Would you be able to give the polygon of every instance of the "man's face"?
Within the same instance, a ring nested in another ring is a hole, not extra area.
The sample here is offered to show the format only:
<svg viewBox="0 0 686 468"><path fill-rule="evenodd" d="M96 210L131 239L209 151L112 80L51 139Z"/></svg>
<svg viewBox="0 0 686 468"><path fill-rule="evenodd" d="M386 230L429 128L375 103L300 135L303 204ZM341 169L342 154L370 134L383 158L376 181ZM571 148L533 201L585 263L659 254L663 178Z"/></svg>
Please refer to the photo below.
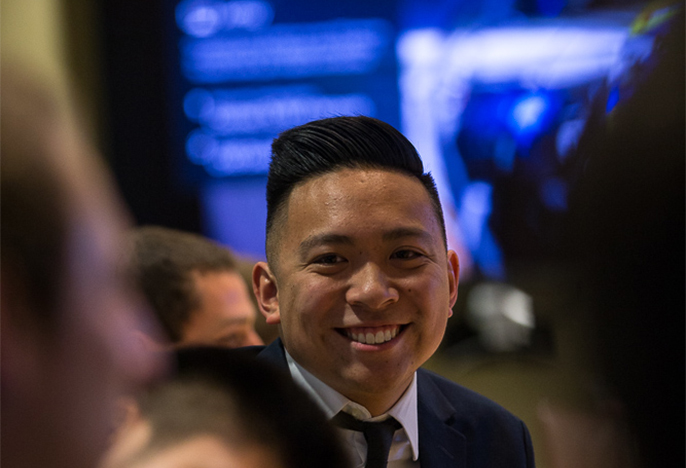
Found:
<svg viewBox="0 0 686 468"><path fill-rule="evenodd" d="M435 216L428 193L418 180L395 172L365 169L343 169L314 178L294 188L285 207L286 219L279 227L278 264L270 266L276 294L271 302L259 297L269 323L279 323L285 347L295 360L327 384L352 400L364 405L373 413L386 411L400 397L411 381L413 374L435 351L441 342L451 310L457 298L458 261L454 251L446 252L439 223Z"/></svg>
<svg viewBox="0 0 686 468"><path fill-rule="evenodd" d="M200 307L192 312L189 320L183 328L181 344L201 344L225 346L232 348L264 344L254 328L256 313L254 306L248 294L247 286L238 272L223 271L221 272L193 273L195 290L200 298Z"/></svg>

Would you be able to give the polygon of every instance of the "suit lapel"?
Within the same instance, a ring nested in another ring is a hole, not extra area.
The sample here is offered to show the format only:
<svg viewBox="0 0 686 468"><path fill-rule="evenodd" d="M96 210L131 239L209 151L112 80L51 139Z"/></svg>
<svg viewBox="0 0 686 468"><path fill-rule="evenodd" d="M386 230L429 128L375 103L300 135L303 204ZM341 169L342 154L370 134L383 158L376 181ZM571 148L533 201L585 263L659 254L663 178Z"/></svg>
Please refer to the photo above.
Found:
<svg viewBox="0 0 686 468"><path fill-rule="evenodd" d="M427 375L418 371L418 418L420 463L422 468L429 468L464 467L466 456L466 440L464 436L450 425L452 421L455 409L430 379Z"/></svg>
<svg viewBox="0 0 686 468"><path fill-rule="evenodd" d="M285 353L281 339L279 337L263 349L257 356L257 358L274 366L275 366L283 371L288 371L288 364L285 355Z"/></svg>
<svg viewBox="0 0 686 468"><path fill-rule="evenodd" d="M450 425L452 421L455 409L426 374L419 369L418 374L418 419L420 462L422 468L461 468L465 467L466 451L466 441L464 436ZM278 338L258 354L258 359L265 361L287 372L288 367L282 342Z"/></svg>

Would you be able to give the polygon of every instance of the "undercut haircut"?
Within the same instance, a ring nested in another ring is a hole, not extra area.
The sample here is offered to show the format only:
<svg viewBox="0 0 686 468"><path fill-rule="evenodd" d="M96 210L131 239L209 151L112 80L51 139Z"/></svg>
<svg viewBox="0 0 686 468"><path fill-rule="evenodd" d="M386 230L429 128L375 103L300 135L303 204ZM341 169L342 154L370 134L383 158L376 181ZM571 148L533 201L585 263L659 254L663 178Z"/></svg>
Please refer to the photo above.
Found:
<svg viewBox="0 0 686 468"><path fill-rule="evenodd" d="M267 203L266 254L271 265L276 263L278 238L277 227L285 218L285 207L291 193L296 186L313 178L345 168L356 169L380 169L401 173L417 179L427 189L435 215L440 226L444 243L447 248L444 217L435 183L430 173L425 173L422 161L415 148L410 141L391 125L374 118L363 116L342 116L314 121L282 132L272 145L272 154L267 183Z"/></svg>
<svg viewBox="0 0 686 468"><path fill-rule="evenodd" d="M183 328L189 319L193 311L200 307L200 298L195 287L194 274L203 274L211 272L238 272L237 261L228 249L201 235L157 226L146 226L135 229L131 236L130 266L133 276L158 318L171 341L175 343L182 340Z"/></svg>

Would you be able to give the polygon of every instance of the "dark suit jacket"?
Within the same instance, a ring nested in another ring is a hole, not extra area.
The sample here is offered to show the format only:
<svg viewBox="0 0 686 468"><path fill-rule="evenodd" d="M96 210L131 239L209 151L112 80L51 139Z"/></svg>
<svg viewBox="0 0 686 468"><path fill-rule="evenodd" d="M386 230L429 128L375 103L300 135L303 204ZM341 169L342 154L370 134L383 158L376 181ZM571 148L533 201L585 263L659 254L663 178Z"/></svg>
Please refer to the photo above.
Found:
<svg viewBox="0 0 686 468"><path fill-rule="evenodd" d="M422 468L498 468L534 467L533 450L528 430L523 422L492 401L476 393L427 370L419 369L417 384L420 464ZM257 352L257 358L289 371L281 341L277 340L266 347L254 347L252 352Z"/></svg>

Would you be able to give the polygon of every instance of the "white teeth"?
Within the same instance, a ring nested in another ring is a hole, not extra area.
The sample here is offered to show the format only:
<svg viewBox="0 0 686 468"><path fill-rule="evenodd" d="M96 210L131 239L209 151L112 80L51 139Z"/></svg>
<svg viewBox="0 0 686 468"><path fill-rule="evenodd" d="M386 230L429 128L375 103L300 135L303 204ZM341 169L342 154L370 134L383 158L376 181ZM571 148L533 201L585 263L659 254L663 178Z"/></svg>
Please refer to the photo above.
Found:
<svg viewBox="0 0 686 468"><path fill-rule="evenodd" d="M396 326L391 329L387 329L382 331L379 331L375 334L371 332L358 334L353 332L348 332L348 337L352 340L359 343L366 344L381 344L391 340L396 337L399 332L399 327Z"/></svg>

